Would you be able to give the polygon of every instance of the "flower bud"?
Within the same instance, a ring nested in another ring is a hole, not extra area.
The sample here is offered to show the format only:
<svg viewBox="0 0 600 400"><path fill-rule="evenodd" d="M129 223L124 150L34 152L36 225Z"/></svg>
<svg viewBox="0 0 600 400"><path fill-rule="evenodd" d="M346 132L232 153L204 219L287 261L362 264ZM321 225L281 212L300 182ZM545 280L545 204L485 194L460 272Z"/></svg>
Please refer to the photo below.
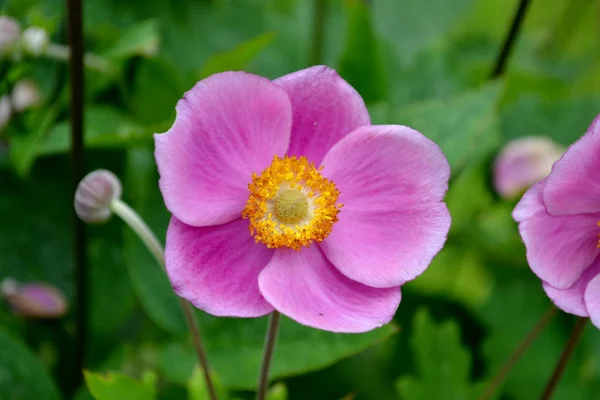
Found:
<svg viewBox="0 0 600 400"><path fill-rule="evenodd" d="M46 319L63 317L67 311L67 302L63 293L55 287L44 283L31 283L21 284L12 278L6 278L0 285L0 293L9 305L14 314L28 318L41 318Z"/></svg>
<svg viewBox="0 0 600 400"><path fill-rule="evenodd" d="M21 32L21 28L18 22L14 19L10 17L6 16L0 16L0 58L5 55L9 54L12 50L19 39Z"/></svg>
<svg viewBox="0 0 600 400"><path fill-rule="evenodd" d="M41 94L37 86L31 80L21 80L16 83L11 94L11 104L14 111L21 112L31 107L34 107L40 104L41 100Z"/></svg>
<svg viewBox="0 0 600 400"><path fill-rule="evenodd" d="M510 199L518 197L533 184L543 179L550 173L552 166L561 156L565 150L548 138L542 137L524 137L510 141L502 150L495 160L494 175L494 185L496 190L502 198Z"/></svg>
<svg viewBox="0 0 600 400"><path fill-rule="evenodd" d="M0 130L6 126L10 120L12 112L11 111L11 101L9 96L5 95L0 97Z"/></svg>
<svg viewBox="0 0 600 400"><path fill-rule="evenodd" d="M28 53L32 55L37 56L41 55L46 49L50 41L49 36L46 30L42 28L36 27L28 27L23 33L22 37L22 41L23 49Z"/></svg>
<svg viewBox="0 0 600 400"><path fill-rule="evenodd" d="M115 199L120 199L122 192L122 187L118 178L111 172L107 170L96 170L85 176L79 184L76 191L74 203L76 214L84 221L90 223L99 223L107 221L110 217L112 213L110 209L111 202Z"/></svg>

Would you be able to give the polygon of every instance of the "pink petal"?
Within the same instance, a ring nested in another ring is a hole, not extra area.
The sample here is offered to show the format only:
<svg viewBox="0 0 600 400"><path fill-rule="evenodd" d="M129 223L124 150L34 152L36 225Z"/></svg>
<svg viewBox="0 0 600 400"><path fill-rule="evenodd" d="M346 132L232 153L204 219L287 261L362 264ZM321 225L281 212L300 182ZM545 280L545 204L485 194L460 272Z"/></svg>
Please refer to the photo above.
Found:
<svg viewBox="0 0 600 400"><path fill-rule="evenodd" d="M265 78L241 72L226 72L211 76L197 83L177 104L177 118L170 130L164 134L155 135L155 155L160 174L160 186L167 208L180 220L190 225L198 226L215 225L230 221L240 216L248 195L247 188L253 172L259 173L270 164L275 154L282 156L287 151L291 126L291 104L285 91Z"/></svg>
<svg viewBox="0 0 600 400"><path fill-rule="evenodd" d="M276 310L302 324L319 329L336 332L365 332L384 325L392 319L401 299L399 288L378 289L362 285L347 278L338 272L323 255L317 245L297 251L289 249L278 249L270 262L259 276L259 287L268 302L274 306Z"/></svg>
<svg viewBox="0 0 600 400"><path fill-rule="evenodd" d="M600 273L591 279L585 291L584 298L587 309L590 316L591 321L596 327L600 329Z"/></svg>
<svg viewBox="0 0 600 400"><path fill-rule="evenodd" d="M416 131L403 126L370 126L357 129L334 146L323 161L323 174L333 181L341 192L338 202L345 204L338 215L339 220L321 246L328 259L347 277L372 287L394 287L413 279L425 270L433 258L443 246L450 226L451 219L445 204L441 202L447 189L450 170L446 159L437 145Z"/></svg>
<svg viewBox="0 0 600 400"><path fill-rule="evenodd" d="M293 114L292 134L288 155L306 156L310 161L318 165L329 149L342 138L357 127L370 125L370 118L364 102L358 92L337 74L335 70L324 66L314 66L309 68L286 75L274 81L286 90L292 102Z"/></svg>
<svg viewBox="0 0 600 400"><path fill-rule="evenodd" d="M600 212L600 180L598 174L600 170L600 114L594 121L584 136L576 142L568 149L560 160L555 163L550 174L547 178L543 196L548 212L554 215L562 215Z"/></svg>
<svg viewBox="0 0 600 400"><path fill-rule="evenodd" d="M544 281L543 287L550 299L554 302L556 306L568 313L584 317L589 315L584 302L584 294L590 281L600 273L600 259L596 259L596 261L587 269L583 273L574 285L567 289L556 289Z"/></svg>
<svg viewBox="0 0 600 400"><path fill-rule="evenodd" d="M192 227L172 217L168 228L165 255L167 272L173 287L177 294L193 303L196 307L216 316L257 317L270 313L273 309L265 300L258 289L258 276L271 259L274 251L261 244L256 244L248 229L248 221L238 219L223 225L207 227Z"/></svg>
<svg viewBox="0 0 600 400"><path fill-rule="evenodd" d="M600 252L597 246L598 236L600 229L597 224L600 219L600 215L588 214L581 215L553 216L547 212L542 201L543 183L538 183L529 190L514 210L513 217L519 221L519 231L527 249L527 258L532 271L546 283L558 289L567 289L575 283L596 258Z"/></svg>

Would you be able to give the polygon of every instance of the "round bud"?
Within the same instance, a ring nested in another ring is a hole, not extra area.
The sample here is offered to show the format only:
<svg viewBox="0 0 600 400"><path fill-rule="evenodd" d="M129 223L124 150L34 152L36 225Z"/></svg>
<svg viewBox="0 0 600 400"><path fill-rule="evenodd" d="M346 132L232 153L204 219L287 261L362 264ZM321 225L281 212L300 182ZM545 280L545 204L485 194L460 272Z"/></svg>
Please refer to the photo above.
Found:
<svg viewBox="0 0 600 400"><path fill-rule="evenodd" d="M0 58L5 55L11 53L21 34L21 28L18 22L14 19L10 17L6 16L0 16Z"/></svg>
<svg viewBox="0 0 600 400"><path fill-rule="evenodd" d="M41 101L41 94L37 86L30 80L20 80L15 85L11 94L11 103L14 111L21 112L29 108L39 105Z"/></svg>
<svg viewBox="0 0 600 400"><path fill-rule="evenodd" d="M89 223L99 223L107 221L111 216L112 212L110 208L111 202L115 199L120 199L122 192L122 187L118 178L111 172L107 170L97 170L88 174L82 179L77 188L74 201L75 210L80 219Z"/></svg>
<svg viewBox="0 0 600 400"><path fill-rule="evenodd" d="M47 47L50 41L47 31L45 29L37 27L29 27L23 32L22 37L22 43L24 51L32 55L37 56L43 54Z"/></svg>

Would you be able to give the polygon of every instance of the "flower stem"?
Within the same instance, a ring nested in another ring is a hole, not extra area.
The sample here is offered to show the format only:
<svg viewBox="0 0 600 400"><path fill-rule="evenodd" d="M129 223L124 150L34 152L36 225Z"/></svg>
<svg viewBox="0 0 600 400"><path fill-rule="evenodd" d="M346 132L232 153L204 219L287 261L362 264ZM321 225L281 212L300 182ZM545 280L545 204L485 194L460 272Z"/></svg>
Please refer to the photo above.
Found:
<svg viewBox="0 0 600 400"><path fill-rule="evenodd" d="M84 174L84 144L83 140L84 92L82 8L82 0L66 0L66 4L68 23L68 40L72 56L69 60L70 84L70 106L71 128L71 167L73 183L73 198L80 180ZM88 335L87 312L88 303L87 298L88 289L87 285L88 279L85 230L84 222L78 218L73 209L73 246L75 285L75 296L77 303L76 311L75 338L74 342L75 362L73 368L73 376L69 396L73 394L81 384L85 358L85 349Z"/></svg>
<svg viewBox="0 0 600 400"><path fill-rule="evenodd" d="M273 355L279 327L280 317L280 313L274 310L269 317L268 329L266 334L264 351L260 373L258 384L257 400L265 400L268 389L269 373L271 362Z"/></svg>
<svg viewBox="0 0 600 400"><path fill-rule="evenodd" d="M128 205L120 199L115 199L111 202L110 209L117 215L136 233L154 257L165 273L166 271L164 253L162 246L154 234L142 218ZM216 391L210 374L210 370L205 350L200 332L198 328L197 322L189 303L183 299L177 296L181 308L187 325L192 337L193 343L199 363L201 367L209 394L211 400L217 400Z"/></svg>
<svg viewBox="0 0 600 400"><path fill-rule="evenodd" d="M313 14L313 29L312 44L310 58L310 65L316 65L321 64L322 62L324 43L325 19L327 0L314 0L313 5L314 9Z"/></svg>
<svg viewBox="0 0 600 400"><path fill-rule="evenodd" d="M557 312L557 308L552 305L545 313L542 317L529 332L514 351L510 357L495 376L483 394L479 398L479 400L488 400L493 396L498 387L505 379L507 375L521 357L551 320Z"/></svg>
<svg viewBox="0 0 600 400"><path fill-rule="evenodd" d="M504 73L507 63L514 46L517 37L520 30L530 2L530 0L520 0L518 8L515 14L508 32L501 49L497 57L494 68L490 76L490 79L498 78Z"/></svg>
<svg viewBox="0 0 600 400"><path fill-rule="evenodd" d="M589 318L579 318L576 323L558 362L555 367L554 371L540 399L543 400L549 400L562 376L567 364L575 349L582 335L584 329Z"/></svg>

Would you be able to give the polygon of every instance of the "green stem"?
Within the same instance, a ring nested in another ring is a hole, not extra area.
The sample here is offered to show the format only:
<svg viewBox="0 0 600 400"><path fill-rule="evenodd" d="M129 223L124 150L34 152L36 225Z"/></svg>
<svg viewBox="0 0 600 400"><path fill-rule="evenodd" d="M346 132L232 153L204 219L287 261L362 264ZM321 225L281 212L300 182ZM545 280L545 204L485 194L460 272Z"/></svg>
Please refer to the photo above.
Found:
<svg viewBox="0 0 600 400"><path fill-rule="evenodd" d="M489 385L484 393L479 398L479 400L489 400L494 394L499 385L504 381L507 375L521 357L556 314L557 308L552 305L526 336L514 351L513 353L494 378Z"/></svg>
<svg viewBox="0 0 600 400"><path fill-rule="evenodd" d="M115 199L111 202L110 209L117 215L136 233L154 257L166 274L166 269L164 255L164 251L158 239L145 222L132 208L120 199ZM202 339L194 313L189 303L178 296L177 297L189 330L192 336L194 346L199 363L201 367L211 400L217 400L216 390L210 374L210 370Z"/></svg>
<svg viewBox="0 0 600 400"><path fill-rule="evenodd" d="M265 340L265 344L257 391L257 400L265 400L268 390L269 372L273 355L280 323L280 313L276 311L273 311L269 318L268 328Z"/></svg>
<svg viewBox="0 0 600 400"><path fill-rule="evenodd" d="M571 357L582 334L588 320L588 318L579 318L576 323L558 362L555 367L554 371L541 397L541 400L549 400L562 376L567 364Z"/></svg>

